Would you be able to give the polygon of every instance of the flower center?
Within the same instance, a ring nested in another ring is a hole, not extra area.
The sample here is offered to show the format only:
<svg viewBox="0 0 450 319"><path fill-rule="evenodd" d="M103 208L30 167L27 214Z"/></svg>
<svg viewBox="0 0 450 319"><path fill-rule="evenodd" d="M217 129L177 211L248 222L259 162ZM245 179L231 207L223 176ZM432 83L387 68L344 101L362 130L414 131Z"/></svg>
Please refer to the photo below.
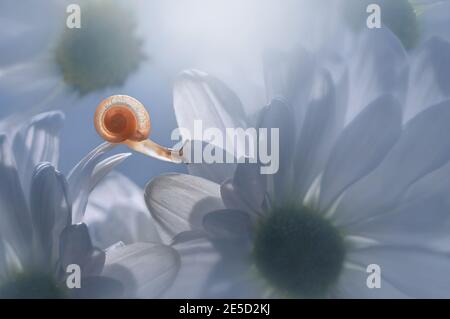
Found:
<svg viewBox="0 0 450 319"><path fill-rule="evenodd" d="M5 282L0 285L0 299L58 299L67 297L64 287L62 287L49 275L37 273L23 273L15 276L8 281Z"/></svg>
<svg viewBox="0 0 450 319"><path fill-rule="evenodd" d="M128 11L118 6L112 1L95 0L81 2L81 28L65 29L56 47L55 54L55 60L63 76L65 82L81 94L86 94L102 88L122 85L130 74L137 69L144 56L141 50L141 40L135 36L135 21Z"/></svg>
<svg viewBox="0 0 450 319"><path fill-rule="evenodd" d="M378 4L381 9L381 22L385 25L400 39L406 49L413 49L417 43L419 35L419 27L415 10L412 4L407 0L347 0L342 2L344 3L344 16L347 23L355 30L360 30L366 27L366 21L368 17L366 10L370 4Z"/></svg>
<svg viewBox="0 0 450 319"><path fill-rule="evenodd" d="M256 233L253 255L257 269L266 280L278 290L289 295L311 298L324 297L331 286L335 284L341 271L345 255L345 248L341 235L333 225L313 211L303 206L287 206L273 210L270 214L259 226Z"/></svg>

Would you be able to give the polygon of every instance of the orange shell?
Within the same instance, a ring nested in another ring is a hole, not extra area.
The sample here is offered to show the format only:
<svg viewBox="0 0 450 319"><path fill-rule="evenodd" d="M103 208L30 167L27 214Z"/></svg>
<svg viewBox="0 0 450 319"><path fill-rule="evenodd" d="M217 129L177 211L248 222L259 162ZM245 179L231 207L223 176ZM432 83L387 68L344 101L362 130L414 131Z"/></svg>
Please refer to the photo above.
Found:
<svg viewBox="0 0 450 319"><path fill-rule="evenodd" d="M137 100L129 96L123 95L114 95L103 100L99 105L96 110L94 118L94 125L99 135L105 140L111 143L121 143L127 140L139 142L147 139L151 128L150 117L143 104Z"/></svg>

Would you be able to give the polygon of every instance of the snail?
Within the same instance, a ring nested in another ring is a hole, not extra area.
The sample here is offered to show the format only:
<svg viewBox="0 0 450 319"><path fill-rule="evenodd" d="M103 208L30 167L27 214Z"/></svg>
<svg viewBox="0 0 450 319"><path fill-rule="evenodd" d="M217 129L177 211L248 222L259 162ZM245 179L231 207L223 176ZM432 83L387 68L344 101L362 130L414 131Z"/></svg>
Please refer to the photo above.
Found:
<svg viewBox="0 0 450 319"><path fill-rule="evenodd" d="M151 129L151 123L149 114L142 103L132 97L124 95L115 95L105 99L100 103L95 112L94 121L95 128L98 134L106 141L115 144L124 144L136 151L161 160L176 163L183 163L183 147L177 150L164 147L148 139Z"/></svg>

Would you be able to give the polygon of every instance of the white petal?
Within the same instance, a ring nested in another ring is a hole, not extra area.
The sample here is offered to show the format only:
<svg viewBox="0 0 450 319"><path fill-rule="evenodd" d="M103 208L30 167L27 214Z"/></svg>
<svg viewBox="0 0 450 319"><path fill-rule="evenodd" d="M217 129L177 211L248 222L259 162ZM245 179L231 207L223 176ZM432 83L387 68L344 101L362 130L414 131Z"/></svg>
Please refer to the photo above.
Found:
<svg viewBox="0 0 450 319"><path fill-rule="evenodd" d="M441 194L448 194L450 190L450 184L447 182L450 178L450 163L448 163L440 168L434 171L413 183L408 190L403 201L408 202L421 199L426 199L432 195Z"/></svg>
<svg viewBox="0 0 450 319"><path fill-rule="evenodd" d="M450 134L450 101L445 102L431 107L417 116L407 124L399 140L383 161L374 171L352 186L346 193L340 203L335 214L337 223L344 224L364 219L374 215L386 213L394 208L398 200L412 183L448 162L450 157L447 138Z"/></svg>
<svg viewBox="0 0 450 319"><path fill-rule="evenodd" d="M261 175L260 169L262 166L277 165L279 170L272 174L266 175L268 185L273 185L273 189L270 189L270 194L277 200L283 201L285 196L291 191L292 180L293 176L291 167L292 163L292 155L295 145L295 132L296 124L294 121L293 111L287 107L285 103L280 100L273 100L270 104L261 111L258 125L259 131L259 140L258 151L261 151L261 143L266 143L268 153L271 157L271 163L262 163L260 156L258 165L254 165L249 169L244 168L245 164L240 164L235 174L235 179L243 181L246 177L251 179L243 183L261 183L261 186L256 187L254 191L255 196L247 200L257 199L260 202L261 192L261 187L265 188L266 184L259 178L254 175L255 173ZM264 140L261 134L261 129L267 129L267 138ZM278 130L279 136L279 140L273 139L274 130ZM274 149L274 143L278 143L278 154ZM245 176L240 176L240 169ZM262 197L267 192L264 188ZM258 205L261 203L255 202L254 204Z"/></svg>
<svg viewBox="0 0 450 319"><path fill-rule="evenodd" d="M202 236L189 240L179 242L175 241L173 247L179 252L181 260L181 265L179 273L175 281L168 291L163 296L167 298L219 298L224 296L232 286L232 284L241 281L245 276L245 267L246 259L239 255L223 256L217 246L211 241ZM237 245L235 242L231 242L237 251L241 251L242 246Z"/></svg>
<svg viewBox="0 0 450 319"><path fill-rule="evenodd" d="M131 156L131 153L121 153L107 158L96 165L92 173L91 180L90 188L91 190L95 188L100 181L112 171L115 167L121 163L130 156Z"/></svg>
<svg viewBox="0 0 450 319"><path fill-rule="evenodd" d="M192 140L187 142L183 148L183 152L184 156L191 159L191 163L188 164L187 167L189 174L207 179L216 183L220 184L227 179L232 177L236 168L236 163L237 161L232 154L227 154L225 150L216 146L215 146L213 150L211 149L211 145L205 142ZM218 154L221 154L221 159L224 162L210 164L204 163L194 163L195 155L194 151L199 150L205 151L205 147L207 147L214 152L218 152ZM228 157L233 159L233 161L227 163L227 159Z"/></svg>
<svg viewBox="0 0 450 319"><path fill-rule="evenodd" d="M380 215L361 223L347 227L348 233L369 237L376 240L381 243L392 245L414 245L422 247L431 247L438 248L437 243L446 241L450 243L450 203L448 200L448 193L439 192L441 193L429 194L424 198L414 199L398 207L395 211ZM447 249L450 247L442 247Z"/></svg>
<svg viewBox="0 0 450 319"><path fill-rule="evenodd" d="M409 246L380 246L360 250L349 253L348 259L365 268L371 264L378 264L381 268L381 273L382 277L400 291L410 297L417 298L450 298L450 278L448 275L448 269L450 269L450 255L424 249L416 248Z"/></svg>
<svg viewBox="0 0 450 319"><path fill-rule="evenodd" d="M344 130L338 139L330 155L322 180L320 193L321 209L326 209L346 188L378 166L378 165L400 136L402 126L401 113L402 115L401 107L395 99L390 96L383 96L372 103L363 110Z"/></svg>
<svg viewBox="0 0 450 319"><path fill-rule="evenodd" d="M19 259L19 256L15 252L11 246L0 236L0 280L5 280L9 279L11 275L24 270L23 267L24 266Z"/></svg>
<svg viewBox="0 0 450 319"><path fill-rule="evenodd" d="M42 54L44 50L48 50L49 42L53 40L55 35L59 35L59 31L62 27L60 19L66 11L63 5L53 1L45 1L38 3L31 1L18 2L12 1L2 1L2 11L0 14L0 24L9 26L0 30L0 50L2 53L0 60L0 65L6 64L10 65L19 61L28 60L33 58ZM36 12L46 12L46 19L40 19Z"/></svg>
<svg viewBox="0 0 450 319"><path fill-rule="evenodd" d="M7 259L7 250L6 243L0 236L0 280L5 280L9 272L9 269Z"/></svg>
<svg viewBox="0 0 450 319"><path fill-rule="evenodd" d="M422 37L426 40L434 36L438 36L442 37L447 40L450 40L450 36L448 31L450 28L450 15L448 14L450 11L450 3L447 1L433 1L438 2L426 7L421 17L421 25Z"/></svg>
<svg viewBox="0 0 450 319"><path fill-rule="evenodd" d="M71 264L76 264L80 266L83 276L99 275L103 269L105 262L105 253L92 245L87 226L84 224L79 224L75 225L70 225L64 229L60 237L60 243L59 247L60 251L60 264L64 272L66 267Z"/></svg>
<svg viewBox="0 0 450 319"><path fill-rule="evenodd" d="M159 242L160 238L155 227L154 222L145 204L144 197L144 190L139 187L122 174L116 172L112 172L100 182L91 193L83 220L89 227L89 232L95 246L100 248L105 249L118 242L122 242L126 244L131 244L135 242Z"/></svg>
<svg viewBox="0 0 450 319"><path fill-rule="evenodd" d="M410 74L408 95L406 105L406 121L412 118L420 112L430 106L440 102L450 97L450 42L437 38L433 38L425 42L421 48L412 57Z"/></svg>
<svg viewBox="0 0 450 319"><path fill-rule="evenodd" d="M101 156L111 149L115 147L115 145L107 143L103 143L91 152L75 166L69 174L68 180L70 197L72 200L72 213L73 223L79 223L83 218L89 195L94 185L99 181L100 177L104 176L118 164L120 164L127 155L129 154L117 155L105 160L101 164Z"/></svg>
<svg viewBox="0 0 450 319"><path fill-rule="evenodd" d="M68 201L67 186L64 176L60 173L49 163L41 163L36 167L31 180L30 197L30 210L33 227L33 252L36 253L37 261L40 265L46 267L57 260L59 255L59 241L61 233L65 227L71 224L71 207Z"/></svg>
<svg viewBox="0 0 450 319"><path fill-rule="evenodd" d="M403 299L408 297L408 296L393 286L382 275L381 280L381 288L369 288L366 283L367 279L370 274L360 267L344 267L332 297L342 299L340 298L349 299Z"/></svg>
<svg viewBox="0 0 450 319"><path fill-rule="evenodd" d="M16 163L24 191L28 192L30 188L30 182L34 167L41 162L50 162L54 167L58 167L59 153L59 133L62 128L64 120L64 115L60 112L49 112L40 114L32 118L30 122L22 127L14 138L13 145L13 149ZM28 199L28 194L25 195Z"/></svg>
<svg viewBox="0 0 450 319"><path fill-rule="evenodd" d="M220 186L207 180L197 177L179 174L172 174L157 177L150 182L146 187L145 192L145 198L148 209L157 223L157 228L164 242L170 243L174 236L181 232L189 230L201 229L203 217L206 213L224 208L220 195Z"/></svg>
<svg viewBox="0 0 450 319"><path fill-rule="evenodd" d="M266 194L266 177L260 173L261 166L258 164L239 164L234 175L233 179L222 184L220 190L222 199L226 207L232 209L236 209L253 212L257 214L262 211L262 207Z"/></svg>
<svg viewBox="0 0 450 319"><path fill-rule="evenodd" d="M68 88L62 81L54 67L46 61L37 61L16 65L6 68L0 69L0 102L3 106L0 112L3 116L11 114L10 118L3 119L0 123L0 131L11 131L21 124L31 116L53 108L59 107L67 104L67 97L71 96Z"/></svg>
<svg viewBox="0 0 450 319"><path fill-rule="evenodd" d="M281 99L286 100L287 104L293 107L296 113L296 121L301 125L303 117L305 113L306 107L314 81L314 76L316 69L316 62L313 55L304 50L299 50L290 54L276 51L268 51L264 56L264 71L267 100L268 104L274 99Z"/></svg>
<svg viewBox="0 0 450 319"><path fill-rule="evenodd" d="M108 277L102 276L90 276L82 278L82 283L80 288L72 289L69 292L69 298L74 299L112 299L119 298L123 297L124 292L124 288L122 284L118 281L114 279Z"/></svg>
<svg viewBox="0 0 450 319"><path fill-rule="evenodd" d="M406 91L407 75L407 62L406 53L399 39L387 28L383 28L378 30L366 30L362 32L358 45L354 53L349 59L351 64L350 69L350 85L349 108L347 118L348 123L355 116L369 103L378 97L385 94L391 94L403 103Z"/></svg>
<svg viewBox="0 0 450 319"><path fill-rule="evenodd" d="M32 232L31 220L28 208L15 165L11 150L4 135L0 135L0 234L13 248L18 255L21 261L25 263L29 261L29 255Z"/></svg>
<svg viewBox="0 0 450 319"><path fill-rule="evenodd" d="M178 272L180 265L180 261L178 253L172 248L164 245L147 243L136 243L134 244L108 251L106 258L106 264L103 273L104 275L118 280L125 286L125 297L154 298L160 296L172 283Z"/></svg>
<svg viewBox="0 0 450 319"><path fill-rule="evenodd" d="M249 215L243 211L226 209L228 210L221 210L208 213L203 219L203 226L206 232L213 238L230 239L242 239L243 241L247 238L250 238L250 234L252 230L252 224Z"/></svg>
<svg viewBox="0 0 450 319"><path fill-rule="evenodd" d="M317 78L313 90L312 97L300 135L300 139L297 143L295 153L293 173L295 180L295 193L298 199L302 200L311 185L324 168L325 163L337 134L343 124L338 122L335 88L330 75L327 71L322 71Z"/></svg>
<svg viewBox="0 0 450 319"><path fill-rule="evenodd" d="M248 124L248 120L238 96L219 80L205 73L194 70L182 72L177 79L174 86L174 108L179 127L189 130L191 136L182 136L186 139L197 140L203 139L194 136L194 122L202 120L203 129L212 128L216 128L225 133L227 128L246 128ZM243 149L239 141L236 146L237 149ZM233 154L234 150L226 150ZM223 148L223 145L216 145Z"/></svg>

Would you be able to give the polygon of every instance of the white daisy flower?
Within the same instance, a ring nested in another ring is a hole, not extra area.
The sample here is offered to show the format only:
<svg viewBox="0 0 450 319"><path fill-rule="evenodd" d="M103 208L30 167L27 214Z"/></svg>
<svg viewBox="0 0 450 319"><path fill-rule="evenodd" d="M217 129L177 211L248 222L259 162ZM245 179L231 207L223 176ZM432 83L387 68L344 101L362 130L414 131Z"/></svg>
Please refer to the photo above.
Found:
<svg viewBox="0 0 450 319"><path fill-rule="evenodd" d="M76 3L80 6L81 28L69 28L66 24L66 20L69 16L67 9L72 2L68 1L20 1L7 1L2 4L2 12L0 16L0 23L10 26L1 31L2 39L0 46L2 53L0 60L0 93L3 102L7 105L14 100L14 109L5 108L4 115L10 114L14 111L21 111L14 123L28 115L56 108L61 105L69 105L87 94L104 91L105 89L121 87L130 76L135 72L145 59L145 54L142 48L142 41L137 34L133 10L114 1L96 0L92 1L84 0ZM7 124L13 127L11 118Z"/></svg>
<svg viewBox="0 0 450 319"><path fill-rule="evenodd" d="M109 144L102 144L79 162L66 179L56 168L59 155L59 141L58 134L63 122L63 115L57 111L34 116L29 122L19 128L17 134L13 136L0 135L0 296L6 298L47 298L70 297L96 298L100 297L139 296L143 291L147 295L156 296L163 291L173 278L177 268L178 255L172 248L156 243L151 243L148 236L145 241L138 242L138 238L133 238L126 244L116 245L105 252L92 242L86 222L90 210L86 208L90 193L103 178L116 166L131 154L118 154L101 160L102 155L114 147ZM118 193L113 197L97 192L93 199L97 204L97 211L106 211L125 201ZM76 264L81 268L81 288L68 289L65 282L67 275L67 265ZM112 233L109 239L122 240L120 234ZM92 225L91 231L101 231L101 225ZM118 181L109 179L101 183L113 185ZM121 214L127 214L128 210L122 209ZM101 197L103 204L95 197Z"/></svg>
<svg viewBox="0 0 450 319"><path fill-rule="evenodd" d="M191 129L195 120L203 120L205 127L263 127L280 129L280 170L274 175L261 175L258 164L238 164L233 176L202 164L194 167L196 176L173 174L156 178L146 187L146 202L164 242L169 243L181 254L181 267L177 280L165 295L172 297L324 297L357 298L450 297L450 282L447 272L450 267L449 242L450 210L448 178L450 171L450 151L447 138L450 134L450 105L447 73L441 73L450 59L450 44L441 38L432 38L409 57L398 39L387 28L372 32L363 32L353 50L353 54L344 60L330 51L312 55L306 52L295 55L272 55L268 58L265 73L269 105L254 115L247 115L237 96L222 82L202 72L190 71L182 74L175 85L174 104L179 127ZM372 289L367 284L367 267L374 264L381 268L381 287Z"/></svg>

